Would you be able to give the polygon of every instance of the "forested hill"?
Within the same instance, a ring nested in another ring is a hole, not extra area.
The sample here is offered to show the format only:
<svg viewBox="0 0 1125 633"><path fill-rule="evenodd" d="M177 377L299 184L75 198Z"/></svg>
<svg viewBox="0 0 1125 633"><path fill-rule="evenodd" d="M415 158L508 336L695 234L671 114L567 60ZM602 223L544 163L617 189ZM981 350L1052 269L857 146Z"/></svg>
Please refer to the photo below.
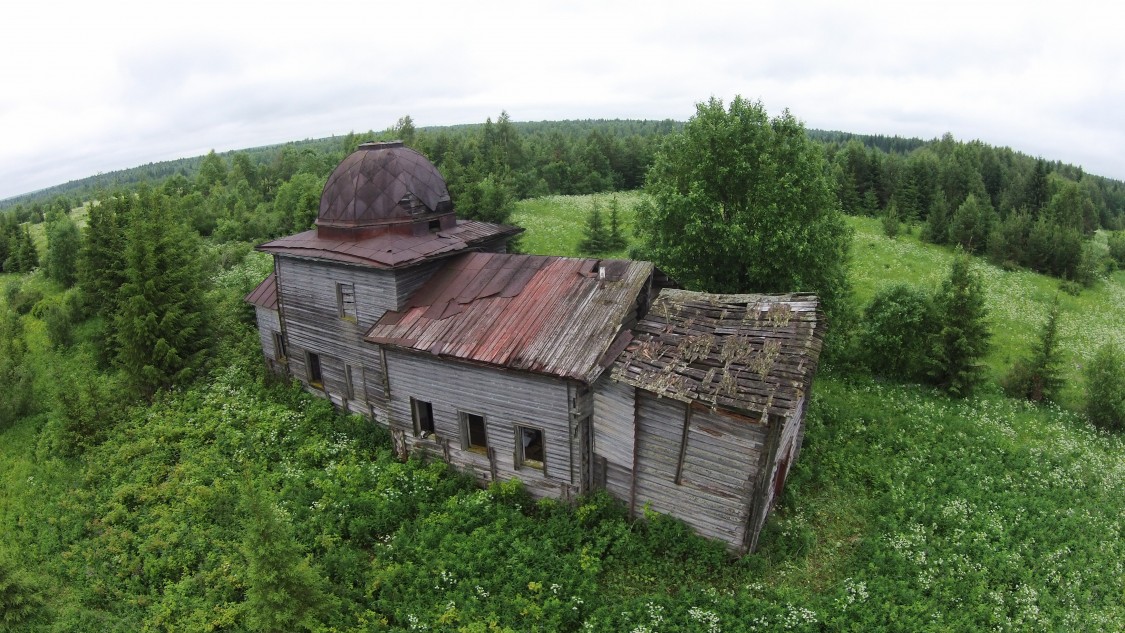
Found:
<svg viewBox="0 0 1125 633"><path fill-rule="evenodd" d="M683 122L668 120L584 120L513 122L503 112L495 122L415 128L409 115L387 130L303 140L220 153L228 162L237 154L245 154L255 166L273 167L279 177L301 171L327 172L341 157L361 141L406 135L438 164L444 149L456 145L463 161L475 149L472 141L492 130L501 135L508 129L520 137L522 165L510 165L535 171L537 178L527 178L517 194L540 193L577 194L640 186L656 143L665 135L683 128ZM0 201L0 210L15 208L22 221L41 219L54 203L74 205L96 197L102 192L145 182L156 185L173 176L193 178L203 163L204 155L154 163L90 176ZM882 171L876 183L855 182L860 200L868 189L876 191L876 201L885 209L906 158L915 153L931 151L953 140L950 135L932 140L809 129L808 136L825 145L831 158L847 147L848 168L854 179L872 179L868 169L856 167L856 148L864 150L867 162ZM1008 148L996 148L975 141L968 144L992 155L976 159L983 183L993 194L1000 188L1000 169L1028 173L1036 159ZM1111 215L1120 214L1125 205L1125 183L1119 180L1087 175L1099 191L1094 204L1104 201ZM1081 167L1047 159L1048 170L1078 181L1084 177ZM582 171L606 176L580 179L577 183L560 177L573 175L559 159L579 162Z"/></svg>

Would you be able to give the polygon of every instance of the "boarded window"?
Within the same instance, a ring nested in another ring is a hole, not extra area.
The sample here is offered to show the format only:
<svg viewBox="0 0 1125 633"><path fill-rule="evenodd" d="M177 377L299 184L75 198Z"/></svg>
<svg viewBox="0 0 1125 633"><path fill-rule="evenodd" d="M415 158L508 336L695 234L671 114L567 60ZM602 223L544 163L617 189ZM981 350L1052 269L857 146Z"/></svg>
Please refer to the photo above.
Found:
<svg viewBox="0 0 1125 633"><path fill-rule="evenodd" d="M287 355L284 337L282 335L280 331L273 331L273 340L275 348L275 358L279 361L284 361L287 359Z"/></svg>
<svg viewBox="0 0 1125 633"><path fill-rule="evenodd" d="M476 414L462 412L460 414L465 445L464 447L470 450L481 451L486 451L488 446L484 417Z"/></svg>
<svg viewBox="0 0 1125 633"><path fill-rule="evenodd" d="M517 433L517 467L525 467L543 470L545 458L543 432L539 429L527 427L516 427Z"/></svg>
<svg viewBox="0 0 1125 633"><path fill-rule="evenodd" d="M414 424L415 435L424 437L435 433L432 404L429 402L411 398L412 415Z"/></svg>
<svg viewBox="0 0 1125 633"><path fill-rule="evenodd" d="M323 379L322 375L319 355L311 352L306 352L306 366L308 382L311 386L321 387Z"/></svg>
<svg viewBox="0 0 1125 633"><path fill-rule="evenodd" d="M336 288L338 307L338 313L341 318L353 321L357 321L357 316L355 295L354 284L347 282L337 282Z"/></svg>

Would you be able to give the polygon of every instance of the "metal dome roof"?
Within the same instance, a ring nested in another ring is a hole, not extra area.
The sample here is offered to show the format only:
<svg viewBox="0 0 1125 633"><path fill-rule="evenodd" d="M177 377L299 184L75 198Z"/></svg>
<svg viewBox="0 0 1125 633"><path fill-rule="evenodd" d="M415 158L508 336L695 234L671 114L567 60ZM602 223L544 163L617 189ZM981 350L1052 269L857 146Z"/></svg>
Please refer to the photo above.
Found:
<svg viewBox="0 0 1125 633"><path fill-rule="evenodd" d="M432 163L418 152L404 146L401 141L363 144L340 163L327 180L322 195L317 222L318 226L348 229L409 222L422 216L433 214L452 213L452 205L445 181Z"/></svg>

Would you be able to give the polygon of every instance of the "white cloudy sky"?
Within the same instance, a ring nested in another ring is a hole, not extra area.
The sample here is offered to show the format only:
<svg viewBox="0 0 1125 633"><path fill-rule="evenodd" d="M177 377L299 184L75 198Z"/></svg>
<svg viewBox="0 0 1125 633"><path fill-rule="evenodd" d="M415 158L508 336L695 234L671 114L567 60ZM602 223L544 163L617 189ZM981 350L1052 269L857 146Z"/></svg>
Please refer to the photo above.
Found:
<svg viewBox="0 0 1125 633"><path fill-rule="evenodd" d="M1125 7L1119 3L1069 2L718 2L707 0L667 2L566 1L546 8L529 1L204 1L24 1L4 3L0 15L0 199L97 173L185 156L387 127L407 113L421 126L479 122L506 109L514 120L594 118L689 118L696 103L714 95L727 101L736 94L761 101L771 113L788 107L807 127L932 138L948 131L961 140L974 139L1080 165L1092 173L1125 179Z"/></svg>

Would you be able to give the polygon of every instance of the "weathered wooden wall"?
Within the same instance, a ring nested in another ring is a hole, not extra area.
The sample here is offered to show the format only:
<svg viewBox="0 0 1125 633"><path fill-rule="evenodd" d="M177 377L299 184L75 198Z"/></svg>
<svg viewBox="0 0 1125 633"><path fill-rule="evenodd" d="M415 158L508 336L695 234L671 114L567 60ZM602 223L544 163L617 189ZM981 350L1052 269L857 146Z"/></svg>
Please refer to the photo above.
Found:
<svg viewBox="0 0 1125 633"><path fill-rule="evenodd" d="M607 491L627 504L634 515L641 515L646 505L658 512L678 517L702 535L724 541L735 551L743 548L752 510L755 491L761 485L760 475L766 463L767 426L745 419L733 419L722 412L652 395L648 392L605 379L595 388L594 451L601 482Z"/></svg>
<svg viewBox="0 0 1125 633"><path fill-rule="evenodd" d="M755 549L760 531L764 526L769 512L777 502L793 463L799 453L804 431L804 417L807 399L803 397L794 409L794 414L787 418L772 417L771 424L779 426L767 441L769 451L764 466L767 470L758 487L756 507L750 522L746 545L749 550Z"/></svg>
<svg viewBox="0 0 1125 633"><path fill-rule="evenodd" d="M277 360L278 356L274 340L274 332L280 332L280 323L277 311L265 308L255 305L256 319L259 331L259 337L264 356L268 360Z"/></svg>
<svg viewBox="0 0 1125 633"><path fill-rule="evenodd" d="M567 382L547 377L468 364L387 348L386 353L391 396L387 403L387 416L391 429L404 432L408 450L419 450L443 458L483 483L519 476L533 496L569 498L579 492L583 465L574 444L579 441L577 422L571 414L576 389ZM538 428L544 432L545 466L543 471L527 467L516 469L516 425ZM462 448L463 439L459 414L463 411L484 416L490 451L488 455ZM415 436L410 403L410 397L430 402L433 408L435 435L425 439Z"/></svg>
<svg viewBox="0 0 1125 633"><path fill-rule="evenodd" d="M278 294L285 325L291 375L308 385L307 352L319 354L323 380L320 388L309 387L330 399L336 406L358 413L379 415L384 394L383 365L379 348L363 341L363 335L387 311L401 308L406 298L432 275L438 264L431 262L397 271L392 271L280 256L276 260ZM339 316L336 286L337 282L352 283L357 317L353 320ZM346 370L352 371L352 394L348 394Z"/></svg>
<svg viewBox="0 0 1125 633"><path fill-rule="evenodd" d="M630 499L634 456L634 428L635 388L612 380L606 375L598 382L594 389L593 446L597 484L602 485L611 495L628 503Z"/></svg>

